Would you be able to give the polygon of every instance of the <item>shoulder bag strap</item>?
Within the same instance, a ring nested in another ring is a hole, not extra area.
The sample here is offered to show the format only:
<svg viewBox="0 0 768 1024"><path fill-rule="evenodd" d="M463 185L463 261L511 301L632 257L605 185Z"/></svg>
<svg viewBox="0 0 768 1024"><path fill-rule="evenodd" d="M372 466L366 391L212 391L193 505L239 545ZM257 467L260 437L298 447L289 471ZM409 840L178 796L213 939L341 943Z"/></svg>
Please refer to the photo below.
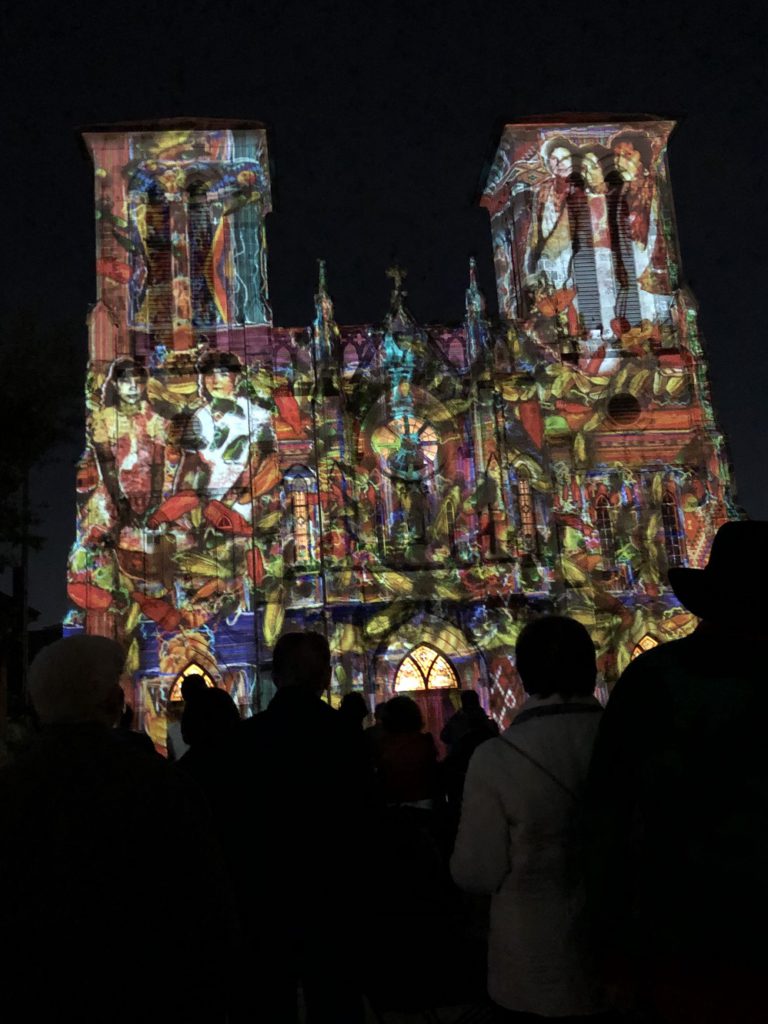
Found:
<svg viewBox="0 0 768 1024"><path fill-rule="evenodd" d="M531 755L503 735L500 739L508 746L514 750L543 773L563 791L575 802L580 802L575 792L563 782L547 768Z"/></svg>

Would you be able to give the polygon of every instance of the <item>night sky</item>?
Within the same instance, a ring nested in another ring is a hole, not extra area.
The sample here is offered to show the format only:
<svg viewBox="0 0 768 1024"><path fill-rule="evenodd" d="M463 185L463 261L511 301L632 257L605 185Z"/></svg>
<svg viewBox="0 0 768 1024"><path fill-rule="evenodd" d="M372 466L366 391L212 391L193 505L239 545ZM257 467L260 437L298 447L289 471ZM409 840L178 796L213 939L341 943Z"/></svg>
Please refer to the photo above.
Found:
<svg viewBox="0 0 768 1024"><path fill-rule="evenodd" d="M268 220L270 297L277 325L296 326L311 322L317 258L324 256L339 323L380 322L387 310L390 283L383 272L395 259L408 269L408 305L417 319L431 323L461 319L468 257L475 254L490 310L496 309L488 217L475 201L504 119L563 111L641 112L678 118L669 153L685 276L699 301L716 411L728 441L741 505L754 518L768 518L768 490L764 483L768 346L759 311L768 283L766 194L766 24L761 2L723 5L719 14L696 3L564 3L466 2L364 3L219 0L49 5L29 0L4 11L3 71L5 96L3 221L6 233L3 309L33 309L44 324L72 324L86 349L85 314L95 294L92 170L78 141L77 126L183 115L258 119L270 128L274 210ZM60 445L54 460L35 475L34 496L48 541L32 561L30 603L42 612L39 623L55 621L65 609L65 561L74 533L74 464L80 445ZM38 401L30 380L30 415Z"/></svg>

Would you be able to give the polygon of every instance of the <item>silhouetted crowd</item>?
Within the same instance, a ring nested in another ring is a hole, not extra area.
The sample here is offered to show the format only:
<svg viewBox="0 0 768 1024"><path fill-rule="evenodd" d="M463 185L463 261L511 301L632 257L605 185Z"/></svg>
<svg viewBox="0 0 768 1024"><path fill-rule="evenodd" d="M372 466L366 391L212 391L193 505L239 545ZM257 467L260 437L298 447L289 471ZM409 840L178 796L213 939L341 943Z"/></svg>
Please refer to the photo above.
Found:
<svg viewBox="0 0 768 1024"><path fill-rule="evenodd" d="M417 703L403 693L376 707L373 726L362 694L348 693L336 711L322 698L332 678L329 645L318 632L285 633L273 648L275 695L265 711L243 721L229 694L193 674L183 681L183 714L169 725L170 763L132 726L119 683L125 655L118 643L96 636L69 637L42 650L30 669L29 692L40 726L33 743L0 771L0 844L3 1008L5 1021L47 1021L362 1024L390 1012L465 1006L465 1021L645 1022L649 1024L766 1024L768 1015L765 973L768 918L768 683L765 666L764 566L768 565L768 523L740 522L719 529L706 570L671 569L670 582L681 602L702 620L690 637L662 645L630 662L603 709L595 697L595 649L584 625L565 616L541 615L519 633L515 663L528 697L502 735L473 691L461 691L461 706L441 730L442 760Z"/></svg>

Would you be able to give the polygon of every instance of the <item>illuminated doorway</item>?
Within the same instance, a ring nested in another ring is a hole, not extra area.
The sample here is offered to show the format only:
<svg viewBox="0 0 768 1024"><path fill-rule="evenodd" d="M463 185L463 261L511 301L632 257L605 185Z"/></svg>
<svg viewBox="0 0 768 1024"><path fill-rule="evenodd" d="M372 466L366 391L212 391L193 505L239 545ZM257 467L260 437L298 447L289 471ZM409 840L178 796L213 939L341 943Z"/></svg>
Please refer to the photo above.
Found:
<svg viewBox="0 0 768 1024"><path fill-rule="evenodd" d="M458 690L460 686L458 675L449 659L436 648L426 643L420 643L402 659L395 676L394 689L396 694L409 696L418 704L425 722L425 729L431 733L438 744L443 726L455 709L449 692Z"/></svg>
<svg viewBox="0 0 768 1024"><path fill-rule="evenodd" d="M207 687L211 688L215 688L215 683L208 672L195 662L190 662L178 675L175 679L169 692L168 701L169 703L182 701L182 685L186 678L193 675L202 676Z"/></svg>

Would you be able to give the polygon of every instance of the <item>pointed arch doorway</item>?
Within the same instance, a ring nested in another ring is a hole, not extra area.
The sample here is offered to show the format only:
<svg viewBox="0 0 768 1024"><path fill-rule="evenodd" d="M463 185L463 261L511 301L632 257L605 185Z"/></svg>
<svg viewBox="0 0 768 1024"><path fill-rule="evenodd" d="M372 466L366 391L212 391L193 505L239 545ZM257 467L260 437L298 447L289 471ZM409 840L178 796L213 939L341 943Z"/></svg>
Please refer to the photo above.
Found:
<svg viewBox="0 0 768 1024"><path fill-rule="evenodd" d="M458 675L450 659L433 645L421 642L414 647L402 659L395 674L394 687L395 695L408 696L419 705L427 729L438 743L443 726L455 709L450 691L458 692L460 688Z"/></svg>
<svg viewBox="0 0 768 1024"><path fill-rule="evenodd" d="M412 618L402 623L383 638L375 655L375 699L383 702L398 694L413 698L422 710L426 729L431 732L441 751L440 736L443 725L460 706L460 690L472 689L478 692L483 707L488 708L488 675L484 659L479 649L457 622L425 612L420 612Z"/></svg>

